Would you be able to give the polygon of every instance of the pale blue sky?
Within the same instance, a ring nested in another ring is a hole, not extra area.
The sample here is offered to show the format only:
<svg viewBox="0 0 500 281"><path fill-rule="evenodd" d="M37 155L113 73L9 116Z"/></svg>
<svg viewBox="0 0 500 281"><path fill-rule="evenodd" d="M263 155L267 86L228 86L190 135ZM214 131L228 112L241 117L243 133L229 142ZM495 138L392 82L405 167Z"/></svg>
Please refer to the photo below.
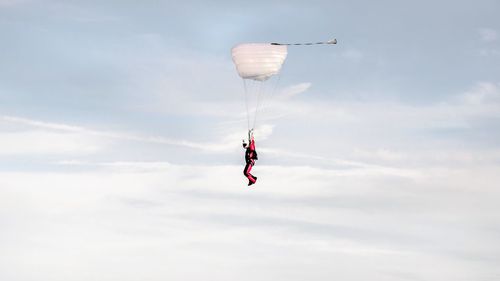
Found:
<svg viewBox="0 0 500 281"><path fill-rule="evenodd" d="M500 279L500 206L500 19L499 1L231 1L68 1L0 0L0 249L0 280L227 280L458 280L491 281ZM314 42L337 37L337 46L290 47L277 89L255 130L260 159L254 170L260 181L249 191L242 173L243 157L240 145L246 129L243 87L231 61L230 48L241 42Z"/></svg>

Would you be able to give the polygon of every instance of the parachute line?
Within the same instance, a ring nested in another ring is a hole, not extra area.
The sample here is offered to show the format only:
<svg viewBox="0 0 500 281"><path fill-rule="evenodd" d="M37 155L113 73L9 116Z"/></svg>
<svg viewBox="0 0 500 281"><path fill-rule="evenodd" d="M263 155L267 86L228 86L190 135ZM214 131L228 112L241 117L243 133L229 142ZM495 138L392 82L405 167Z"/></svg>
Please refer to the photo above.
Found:
<svg viewBox="0 0 500 281"><path fill-rule="evenodd" d="M244 88L245 101L247 117L247 130L250 130L250 116L249 112L248 97L248 91L246 81L245 79L241 79L243 80Z"/></svg>
<svg viewBox="0 0 500 281"><path fill-rule="evenodd" d="M276 75L276 80L273 81L269 87L271 87L271 90L267 89L264 91L265 93L263 96L261 104L258 108L258 111L256 115L259 114L259 115L266 114L266 112L268 112L269 103L273 101L276 90L280 82L281 78L281 72ZM255 117L255 120L257 120L257 117Z"/></svg>
<svg viewBox="0 0 500 281"><path fill-rule="evenodd" d="M257 119L257 116L259 112L261 101L263 89L263 85L265 85L261 82L260 81L257 97L257 103L256 105L254 117L252 129L255 128L256 123Z"/></svg>
<svg viewBox="0 0 500 281"><path fill-rule="evenodd" d="M337 39L334 38L334 39L328 41L311 43L270 43L271 45L292 46L309 45L330 45L337 44Z"/></svg>

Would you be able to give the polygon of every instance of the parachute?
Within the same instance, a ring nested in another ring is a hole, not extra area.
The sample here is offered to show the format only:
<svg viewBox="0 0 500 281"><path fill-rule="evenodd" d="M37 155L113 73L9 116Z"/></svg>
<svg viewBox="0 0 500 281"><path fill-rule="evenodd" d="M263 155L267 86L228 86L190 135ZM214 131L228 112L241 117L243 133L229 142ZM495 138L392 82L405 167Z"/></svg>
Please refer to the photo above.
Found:
<svg viewBox="0 0 500 281"><path fill-rule="evenodd" d="M247 112L247 120L248 130L253 129L256 125L258 113L263 109L263 101L275 92L280 76L280 72L285 61L288 53L287 47L293 45L303 45L336 44L338 40L334 39L325 42L309 43L297 43L293 44L283 43L250 43L240 44L232 48L231 52L233 61L235 65L238 74L243 80L245 95L245 100ZM268 82L275 76L279 77L272 83Z"/></svg>
<svg viewBox="0 0 500 281"><path fill-rule="evenodd" d="M242 44L238 45L232 49L232 57L238 73L242 79L250 79L260 81L264 81L268 79L272 76L278 74L287 56L287 46L256 43L251 44Z"/></svg>

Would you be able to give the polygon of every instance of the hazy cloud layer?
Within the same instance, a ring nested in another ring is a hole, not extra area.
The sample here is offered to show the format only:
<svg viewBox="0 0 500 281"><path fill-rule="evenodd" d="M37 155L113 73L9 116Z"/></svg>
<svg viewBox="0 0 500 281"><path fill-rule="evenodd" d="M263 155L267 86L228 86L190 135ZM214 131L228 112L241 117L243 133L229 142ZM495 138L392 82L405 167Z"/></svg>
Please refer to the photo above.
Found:
<svg viewBox="0 0 500 281"><path fill-rule="evenodd" d="M85 172L32 174L15 172L1 174L2 196L2 248L9 258L2 261L2 277L35 280L42 275L54 280L64 280L70 273L74 280L97 278L132 280L145 276L151 280L193 278L206 274L212 278L236 278L242 271L253 270L238 278L246 280L265 278L269 275L285 276L292 280L302 280L303 272L310 272L315 278L326 279L332 275L340 275L351 281L372 276L385 280L401 280L399 273L405 272L417 279L432 279L437 276L448 279L464 276L491 281L499 273L494 265L499 262L497 242L498 232L494 227L498 217L498 193L491 183L500 180L495 170L420 170L414 175L391 175L364 168L349 170L320 169L307 167L284 168L275 166L256 167L261 182L253 191L241 187L240 166L180 166L167 163L104 163L86 165ZM364 270L351 272L347 266L354 263ZM487 178L491 181L476 182L476 178ZM472 188L474 182L483 188ZM192 263L199 264L194 271Z"/></svg>

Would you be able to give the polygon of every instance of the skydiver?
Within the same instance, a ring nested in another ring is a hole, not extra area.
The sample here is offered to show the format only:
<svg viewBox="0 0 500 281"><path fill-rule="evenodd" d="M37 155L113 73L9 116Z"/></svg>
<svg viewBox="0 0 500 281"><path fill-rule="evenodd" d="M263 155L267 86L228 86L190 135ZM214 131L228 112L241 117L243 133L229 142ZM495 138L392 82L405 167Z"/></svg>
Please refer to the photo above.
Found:
<svg viewBox="0 0 500 281"><path fill-rule="evenodd" d="M256 183L257 177L253 176L250 172L255 163L255 160L258 160L257 151L256 153L255 147L255 143L253 133L253 129L248 131L248 138L249 144L247 145L243 139L243 148L246 149L245 156L246 165L244 169L243 173L249 180L248 187Z"/></svg>

